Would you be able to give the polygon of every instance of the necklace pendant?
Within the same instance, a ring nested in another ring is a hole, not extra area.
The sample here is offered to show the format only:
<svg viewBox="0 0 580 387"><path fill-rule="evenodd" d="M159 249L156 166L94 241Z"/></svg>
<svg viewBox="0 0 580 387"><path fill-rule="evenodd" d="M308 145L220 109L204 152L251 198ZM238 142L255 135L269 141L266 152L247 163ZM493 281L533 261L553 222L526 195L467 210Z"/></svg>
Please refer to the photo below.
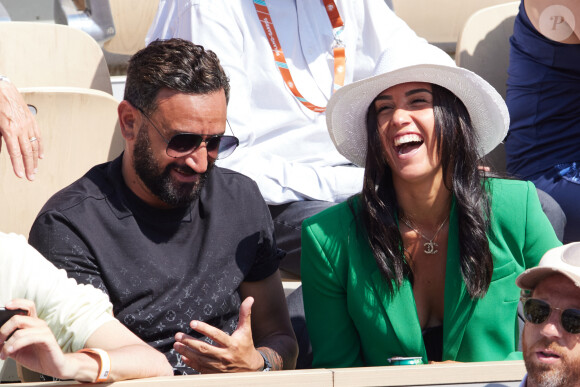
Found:
<svg viewBox="0 0 580 387"><path fill-rule="evenodd" d="M424 243L424 245L425 248L423 252L429 255L433 255L437 253L439 251L435 249L438 247L438 244L432 241L431 241Z"/></svg>

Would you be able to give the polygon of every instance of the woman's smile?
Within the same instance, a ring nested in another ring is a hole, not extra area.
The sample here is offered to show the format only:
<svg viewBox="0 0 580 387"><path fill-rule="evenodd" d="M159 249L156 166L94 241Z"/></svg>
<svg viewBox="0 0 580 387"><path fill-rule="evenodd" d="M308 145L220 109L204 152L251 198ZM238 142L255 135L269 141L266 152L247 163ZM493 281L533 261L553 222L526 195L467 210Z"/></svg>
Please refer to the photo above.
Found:
<svg viewBox="0 0 580 387"><path fill-rule="evenodd" d="M424 139L420 134L414 133L404 133L394 137L393 141L393 145L398 155L402 156L409 155L414 155L418 151L420 146L424 143Z"/></svg>
<svg viewBox="0 0 580 387"><path fill-rule="evenodd" d="M400 84L391 87L379 94L374 103L377 114L377 122L383 145L385 156L395 175L405 180L412 180L429 175L440 168L440 162L436 146L434 125L432 86L427 83L413 82Z"/></svg>

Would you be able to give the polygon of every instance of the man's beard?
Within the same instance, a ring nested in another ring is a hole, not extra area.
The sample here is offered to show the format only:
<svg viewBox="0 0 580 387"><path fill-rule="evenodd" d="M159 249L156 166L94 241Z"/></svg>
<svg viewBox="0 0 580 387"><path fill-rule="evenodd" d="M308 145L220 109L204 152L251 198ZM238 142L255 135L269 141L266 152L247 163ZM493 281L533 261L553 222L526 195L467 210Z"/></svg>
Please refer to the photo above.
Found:
<svg viewBox="0 0 580 387"><path fill-rule="evenodd" d="M199 198L200 193L214 164L214 160L208 160L207 168L205 172L200 174L200 179L193 183L183 183L174 181L171 176L171 170L176 169L180 172L186 174L195 174L196 172L186 165L181 166L176 163L171 163L162 170L157 161L154 159L149 136L146 129L142 127L137 135L133 156L133 166L137 174L150 191L162 201L172 207L184 207L188 205Z"/></svg>
<svg viewBox="0 0 580 387"><path fill-rule="evenodd" d="M567 353L567 349L547 339L543 339L533 345L534 349L527 348L526 340L522 341L525 365L528 373L528 379L536 385L544 387L560 387L573 386L577 385L580 379L580 365L576 364L571 364L572 362ZM556 352L560 357L560 364L557 366L539 363L532 361L538 348L546 349L550 349Z"/></svg>

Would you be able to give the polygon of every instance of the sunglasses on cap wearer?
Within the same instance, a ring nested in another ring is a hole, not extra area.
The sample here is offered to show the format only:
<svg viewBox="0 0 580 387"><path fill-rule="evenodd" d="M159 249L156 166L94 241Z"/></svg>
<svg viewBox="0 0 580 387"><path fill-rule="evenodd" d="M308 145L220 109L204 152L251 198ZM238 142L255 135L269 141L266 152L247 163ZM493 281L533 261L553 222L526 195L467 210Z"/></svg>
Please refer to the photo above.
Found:
<svg viewBox="0 0 580 387"><path fill-rule="evenodd" d="M142 109L137 107L141 113L151 124L167 145L166 153L169 157L178 158L186 156L197 150L203 141L205 143L208 155L214 159L223 159L232 154L239 144L237 137L229 135L213 135L207 136L191 133L180 133L172 136L168 141L163 135L150 118ZM228 126L233 134L233 132L226 119Z"/></svg>
<svg viewBox="0 0 580 387"><path fill-rule="evenodd" d="M531 298L522 298L523 304L524 318L529 322L536 324L540 324L546 321L549 317L553 309L561 312L561 324L565 331L572 334L576 334L580 333L580 309L567 309L563 310L552 306L546 302L542 300Z"/></svg>

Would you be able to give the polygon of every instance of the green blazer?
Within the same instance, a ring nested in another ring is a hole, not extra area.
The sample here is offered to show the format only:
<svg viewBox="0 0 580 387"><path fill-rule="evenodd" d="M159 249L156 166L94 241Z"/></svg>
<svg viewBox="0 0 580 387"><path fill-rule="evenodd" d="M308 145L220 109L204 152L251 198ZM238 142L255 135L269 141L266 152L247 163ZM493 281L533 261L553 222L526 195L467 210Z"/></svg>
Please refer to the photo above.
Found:
<svg viewBox="0 0 580 387"><path fill-rule="evenodd" d="M301 269L306 320L314 355L313 366L329 368L388 365L388 358L396 356L421 356L426 363L427 359L411 284L407 279L391 298L386 281L380 272L367 242L366 231L357 228L349 203L343 202L303 222ZM488 235L494 266L491 284L486 295L480 299L472 299L467 292L460 272L457 212L453 203L450 216L444 300L443 345L443 360L470 361L490 361L519 358L517 310L520 292L515 283L516 277L527 268L535 266L546 251L560 244L540 205L533 183L513 180L489 179L489 190L491 198L491 230Z"/></svg>

